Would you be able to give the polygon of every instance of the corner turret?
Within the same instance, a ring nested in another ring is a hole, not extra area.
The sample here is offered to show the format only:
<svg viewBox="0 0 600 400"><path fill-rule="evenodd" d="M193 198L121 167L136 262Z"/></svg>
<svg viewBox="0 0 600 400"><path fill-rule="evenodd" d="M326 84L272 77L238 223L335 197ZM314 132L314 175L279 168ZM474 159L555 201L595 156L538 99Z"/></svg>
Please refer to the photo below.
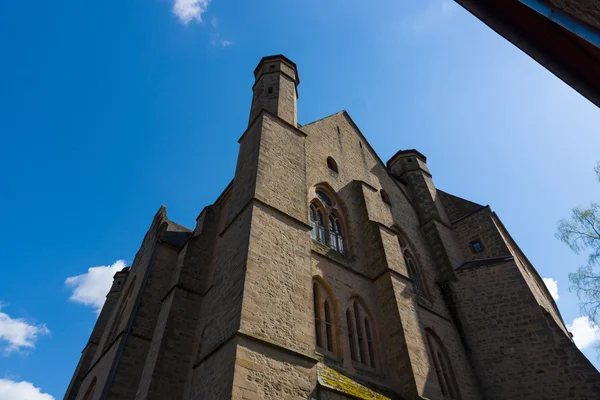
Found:
<svg viewBox="0 0 600 400"><path fill-rule="evenodd" d="M253 86L253 95L249 123L250 125L263 109L280 118L295 127L297 126L297 99L298 97L297 86L300 82L297 70L296 64L283 55L275 55L273 56L263 57L254 71L255 78L255 82Z"/></svg>

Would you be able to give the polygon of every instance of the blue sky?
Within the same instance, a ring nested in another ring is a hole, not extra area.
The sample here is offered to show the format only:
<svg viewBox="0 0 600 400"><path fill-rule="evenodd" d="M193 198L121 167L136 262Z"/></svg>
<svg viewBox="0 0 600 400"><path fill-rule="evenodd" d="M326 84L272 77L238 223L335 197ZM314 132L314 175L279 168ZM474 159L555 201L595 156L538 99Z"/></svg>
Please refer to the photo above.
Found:
<svg viewBox="0 0 600 400"><path fill-rule="evenodd" d="M600 110L450 0L371 2L331 0L282 1L184 0L147 0L87 2L66 0L59 2L0 1L0 130L3 142L0 166L4 172L0 197L4 228L0 233L3 254L0 287L0 400L62 398L92 327L113 271L132 260L157 208L165 203L170 218L191 228L203 206L211 203L233 177L238 149L237 140L247 125L254 69L261 56L282 53L298 63L300 77L298 115L302 125L346 108L384 161L400 149L416 148L426 155L437 187L482 204L491 205L543 277L557 281L558 306L569 325L580 315L576 296L568 291L568 273L584 260L554 238L557 220L570 214L571 207L600 199L600 184L596 184L593 168L600 155ZM593 344L600 334L580 319L575 322L576 339L586 355L598 366Z"/></svg>

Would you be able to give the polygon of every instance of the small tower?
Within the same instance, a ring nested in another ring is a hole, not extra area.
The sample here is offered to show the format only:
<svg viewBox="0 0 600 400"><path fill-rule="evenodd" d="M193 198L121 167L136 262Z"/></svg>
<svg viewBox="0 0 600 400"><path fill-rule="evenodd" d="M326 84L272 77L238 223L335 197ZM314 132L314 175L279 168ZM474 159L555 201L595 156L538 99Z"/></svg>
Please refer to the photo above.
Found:
<svg viewBox="0 0 600 400"><path fill-rule="evenodd" d="M426 163L426 157L415 149L399 151L387 162L388 170L397 178L404 181L408 184L409 192L414 202L422 224L426 224L430 219L436 219L445 223L449 223L448 218L437 194L437 191L433 183L431 174Z"/></svg>
<svg viewBox="0 0 600 400"><path fill-rule="evenodd" d="M253 86L253 95L249 123L250 125L256 117L263 109L280 118L295 127L297 126L297 100L298 96L297 87L299 80L296 64L281 54L272 56L263 57L254 71L255 79L255 83Z"/></svg>

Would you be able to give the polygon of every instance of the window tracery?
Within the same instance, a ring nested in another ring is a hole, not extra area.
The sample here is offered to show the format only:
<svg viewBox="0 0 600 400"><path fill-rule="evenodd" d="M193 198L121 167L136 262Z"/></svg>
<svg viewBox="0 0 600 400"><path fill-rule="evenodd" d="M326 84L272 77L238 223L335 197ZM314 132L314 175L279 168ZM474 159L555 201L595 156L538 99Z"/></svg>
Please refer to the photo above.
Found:
<svg viewBox="0 0 600 400"><path fill-rule="evenodd" d="M408 274L412 282L412 285L414 292L421 296L425 296L424 288L419 269L418 269L415 257L413 256L411 251L407 243L403 238L399 236L399 241L401 249L405 262Z"/></svg>
<svg viewBox="0 0 600 400"><path fill-rule="evenodd" d="M311 202L309 211L311 230L311 237L315 240L323 244L340 253L344 254L346 250L344 240L343 225L336 210L334 203L328 195L321 190L316 190L316 198Z"/></svg>
<svg viewBox="0 0 600 400"><path fill-rule="evenodd" d="M441 392L445 399L457 400L460 399L460 394L454 373L446 349L438 336L430 329L426 329L426 334L430 355L438 380Z"/></svg>
<svg viewBox="0 0 600 400"><path fill-rule="evenodd" d="M364 365L374 368L376 367L376 359L373 341L372 323L370 322L370 317L365 308L360 302L354 299L346 312L346 319L348 331L348 338L350 347L351 359Z"/></svg>
<svg viewBox="0 0 600 400"><path fill-rule="evenodd" d="M334 303L328 290L318 281L314 279L313 284L313 301L315 324L315 334L317 347L332 353L337 353L337 338L336 336L337 328L335 316Z"/></svg>

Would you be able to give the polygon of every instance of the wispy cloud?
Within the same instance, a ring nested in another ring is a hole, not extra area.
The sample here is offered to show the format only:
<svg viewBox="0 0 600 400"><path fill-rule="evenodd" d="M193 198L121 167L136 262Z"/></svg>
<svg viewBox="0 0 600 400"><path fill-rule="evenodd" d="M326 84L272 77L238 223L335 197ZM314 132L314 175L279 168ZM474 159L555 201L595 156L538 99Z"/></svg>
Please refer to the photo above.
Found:
<svg viewBox="0 0 600 400"><path fill-rule="evenodd" d="M179 19L183 24L187 24L195 19L198 22L202 22L202 16L206 11L208 7L210 0L175 0L172 11Z"/></svg>
<svg viewBox="0 0 600 400"><path fill-rule="evenodd" d="M68 277L65 281L66 286L73 288L73 292L69 300L88 306L93 307L97 313L99 313L105 301L105 298L112 284L114 274L126 267L125 261L119 260L108 266L102 266L90 267L86 273L72 277Z"/></svg>
<svg viewBox="0 0 600 400"><path fill-rule="evenodd" d="M575 343L579 349L583 349L596 342L600 340L600 327L594 326L590 320L587 316L582 316L574 319L572 324L567 325L567 329L573 334L573 339Z"/></svg>
<svg viewBox="0 0 600 400"><path fill-rule="evenodd" d="M36 339L40 336L51 334L45 324L37 324L30 323L21 318L13 318L7 314L0 311L0 349L7 355L15 351L34 348ZM0 392L0 399L13 397L2 397ZM0 310L2 309L3 304L0 302Z"/></svg>
<svg viewBox="0 0 600 400"><path fill-rule="evenodd" d="M543 281L550 293L554 300L557 301L559 300L558 287L558 281L551 278L543 278Z"/></svg>
<svg viewBox="0 0 600 400"><path fill-rule="evenodd" d="M234 43L230 40L222 39L218 30L219 23L217 18L213 17L211 20L212 31L210 35L210 39L212 47L221 47L225 48L230 46Z"/></svg>
<svg viewBox="0 0 600 400"><path fill-rule="evenodd" d="M5 378L0 378L0 399L21 400L54 400L54 397L46 393L42 393L40 388L36 388L32 383L25 381L18 382Z"/></svg>
<svg viewBox="0 0 600 400"><path fill-rule="evenodd" d="M228 47L233 44L233 42L229 40L219 40L221 41L217 42L221 47Z"/></svg>
<svg viewBox="0 0 600 400"><path fill-rule="evenodd" d="M458 7L452 0L430 0L425 2L419 3L424 5L421 12L411 17L413 32L419 34L423 34L429 32L444 21L452 16Z"/></svg>

